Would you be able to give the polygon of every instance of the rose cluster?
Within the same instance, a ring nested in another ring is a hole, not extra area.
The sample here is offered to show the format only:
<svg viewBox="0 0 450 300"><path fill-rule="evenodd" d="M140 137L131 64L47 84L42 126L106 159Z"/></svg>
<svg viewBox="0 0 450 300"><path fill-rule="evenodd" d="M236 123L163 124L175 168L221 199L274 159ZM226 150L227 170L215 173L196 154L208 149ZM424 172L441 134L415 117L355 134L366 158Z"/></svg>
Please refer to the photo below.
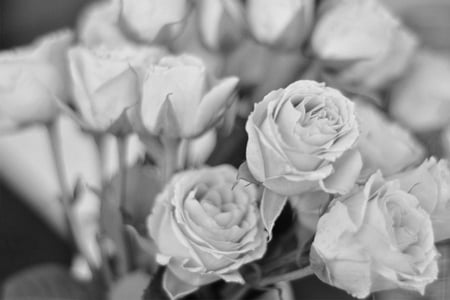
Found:
<svg viewBox="0 0 450 300"><path fill-rule="evenodd" d="M256 297L280 282L314 274L322 281L361 299L377 291L399 288L423 293L438 277L439 253L435 244L450 238L450 176L449 109L449 58L422 45L419 35L402 23L393 11L377 0L344 1L283 0L109 0L90 4L81 16L75 30L65 30L42 37L29 46L0 53L0 131L8 133L38 125L47 129L62 193L60 206L69 234L90 272L108 283L126 281L130 273L146 274L146 298L163 291L171 299L202 296L241 299ZM71 185L65 182L65 167L58 143L59 118L68 118L97 149L99 184ZM104 171L107 139L115 139L117 165L112 175ZM436 148L427 141L429 131L443 136L443 144ZM132 138L143 149L130 160Z"/></svg>

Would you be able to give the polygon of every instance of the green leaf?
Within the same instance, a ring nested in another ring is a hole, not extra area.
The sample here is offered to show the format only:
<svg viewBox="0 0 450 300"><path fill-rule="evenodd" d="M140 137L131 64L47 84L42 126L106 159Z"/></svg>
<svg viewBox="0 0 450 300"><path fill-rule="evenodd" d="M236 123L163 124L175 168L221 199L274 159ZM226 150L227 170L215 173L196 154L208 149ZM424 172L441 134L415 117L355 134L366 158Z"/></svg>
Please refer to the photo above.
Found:
<svg viewBox="0 0 450 300"><path fill-rule="evenodd" d="M157 250L156 246L153 241L147 238L140 236L136 229L129 225L125 225L125 231L129 245L130 255L132 262L135 267L142 268L152 273L156 272L158 265L155 258L156 256Z"/></svg>
<svg viewBox="0 0 450 300"><path fill-rule="evenodd" d="M87 283L81 282L74 278L67 269L62 266L54 264L44 264L23 271L11 277L5 282L3 292L3 299L15 300L24 299L53 299L76 300L95 300L104 299L101 286L91 283Z"/></svg>
<svg viewBox="0 0 450 300"><path fill-rule="evenodd" d="M239 167L238 171L237 180L242 180L258 185L261 183L257 181L252 174L249 169L247 162L243 162Z"/></svg>
<svg viewBox="0 0 450 300"><path fill-rule="evenodd" d="M272 236L272 230L275 224L276 219L278 218L282 211L287 201L287 196L280 195L266 188L265 188L263 192L261 203L261 208L260 206L262 221L265 228L269 234L269 240Z"/></svg>

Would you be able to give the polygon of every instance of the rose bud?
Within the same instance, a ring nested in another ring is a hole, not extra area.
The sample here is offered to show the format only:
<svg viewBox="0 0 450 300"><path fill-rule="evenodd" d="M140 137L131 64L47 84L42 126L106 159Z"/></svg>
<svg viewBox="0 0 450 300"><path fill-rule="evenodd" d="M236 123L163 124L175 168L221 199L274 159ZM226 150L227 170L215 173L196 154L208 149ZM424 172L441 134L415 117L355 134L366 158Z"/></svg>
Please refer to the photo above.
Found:
<svg viewBox="0 0 450 300"><path fill-rule="evenodd" d="M448 160L442 159L437 161L433 156L423 162L419 167L394 176L399 180L402 189L407 191L418 199L422 208L429 213L431 218L436 243L437 242L450 238L450 173Z"/></svg>
<svg viewBox="0 0 450 300"><path fill-rule="evenodd" d="M233 50L237 46L244 36L244 29L243 10L242 6L238 0L198 0L198 27L202 41L206 47L212 50L220 52L227 53Z"/></svg>
<svg viewBox="0 0 450 300"><path fill-rule="evenodd" d="M309 35L313 24L314 12L314 5L315 1L309 0L249 0L247 4L247 17L251 32L258 42L277 48L284 50L299 50Z"/></svg>
<svg viewBox="0 0 450 300"><path fill-rule="evenodd" d="M329 210L319 220L315 237L311 249L310 260L314 272L321 280L338 288L345 290L353 296L361 299L366 297L372 292L389 289L399 288L417 291L423 294L426 286L437 279L438 267L437 262L438 254L434 244L433 230L431 221L427 212L420 207L418 199L413 194L401 189L398 181L385 182L382 178L380 173L375 173L364 186L358 186L350 193L334 200L330 205Z"/></svg>
<svg viewBox="0 0 450 300"><path fill-rule="evenodd" d="M216 167L181 172L174 176L162 193L157 196L155 205L147 222L149 234L158 247L157 261L161 264L167 265L163 279L163 287L173 300L195 291L198 287L222 279L228 282L245 283L238 270L242 265L261 258L265 252L267 243L267 235L262 225L257 204L258 196L257 188L253 185L247 185L242 182L235 184L237 172L233 167L224 165Z"/></svg>
<svg viewBox="0 0 450 300"><path fill-rule="evenodd" d="M356 112L360 125L360 137L357 146L361 154L363 162L363 169L359 178L366 179L377 170L380 170L384 176L389 176L402 171L410 167L416 166L422 162L425 157L426 150L413 135L405 129L397 124L389 120L378 110L373 105L365 103L361 101L356 101Z"/></svg>
<svg viewBox="0 0 450 300"><path fill-rule="evenodd" d="M374 0L362 0L360 1L332 1L324 2L319 18L312 35L312 48L314 53L321 60L326 72L338 83L344 85L360 87L371 90L383 88L402 75L410 62L418 44L416 37L409 31L381 4Z"/></svg>
<svg viewBox="0 0 450 300"><path fill-rule="evenodd" d="M422 51L415 57L413 65L409 71L392 89L389 110L393 117L410 129L416 131L428 131L442 128L446 125L450 124L450 116L448 112L450 109L450 87L448 83L450 82L450 56L444 55L429 51Z"/></svg>
<svg viewBox="0 0 450 300"><path fill-rule="evenodd" d="M153 135L162 135L172 138L192 138L197 137L214 127L223 120L225 115L235 99L234 94L238 79L234 76L218 80L208 73L202 61L195 57L187 55L179 56L165 56L154 65L147 66L142 91L142 100L138 107L133 111L137 116L136 131L144 131Z"/></svg>
<svg viewBox="0 0 450 300"><path fill-rule="evenodd" d="M70 68L73 85L74 103L79 112L81 125L87 130L102 132L106 131L114 133L130 131L131 127L126 119L126 110L137 104L140 99L138 73L138 67L143 64L148 64L156 60L163 55L164 51L158 48L123 48L112 50L104 48L89 49L85 47L79 46L70 50L69 54Z"/></svg>
<svg viewBox="0 0 450 300"><path fill-rule="evenodd" d="M94 2L87 7L82 13L79 19L77 29L80 42L90 47L105 45L109 47L115 47L129 44L130 43L125 35L119 27L118 20L119 22L119 16L120 10L119 1L103 1L99 2Z"/></svg>
<svg viewBox="0 0 450 300"><path fill-rule="evenodd" d="M120 0L120 24L123 30L136 40L151 43L166 43L170 41L180 34L184 26L184 24L191 9L189 0Z"/></svg>
<svg viewBox="0 0 450 300"><path fill-rule="evenodd" d="M43 36L31 45L11 51L0 51L0 131L7 131L17 129L31 125L48 123L55 119L59 112L56 101L68 102L70 91L68 84L69 80L66 55L69 47L73 40L73 35L71 31L62 31Z"/></svg>

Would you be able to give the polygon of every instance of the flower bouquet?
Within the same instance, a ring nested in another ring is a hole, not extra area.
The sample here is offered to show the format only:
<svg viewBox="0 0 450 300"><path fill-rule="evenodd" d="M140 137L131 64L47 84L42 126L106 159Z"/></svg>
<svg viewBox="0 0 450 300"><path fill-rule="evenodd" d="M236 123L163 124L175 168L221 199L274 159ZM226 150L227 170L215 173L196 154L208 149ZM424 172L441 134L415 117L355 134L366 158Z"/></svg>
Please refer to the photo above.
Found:
<svg viewBox="0 0 450 300"><path fill-rule="evenodd" d="M0 53L0 128L4 136L39 126L45 131L59 185L60 196L50 206L58 206L62 222L55 228L72 244L75 253L71 269L47 264L13 276L4 286L4 299L295 299L294 289L304 283L301 279L312 276L361 300L376 292L398 289L394 292L377 293L382 299L417 298L426 293L437 299L448 299L444 273L438 280L438 272L448 269L445 241L450 237L450 166L445 158L449 152L450 56L427 47L419 34L401 22L400 12L375 0L297 0L111 0L92 3L79 17L77 27L47 34L30 45ZM67 178L68 140L63 122L90 144L70 144L79 152L95 150L94 168L99 180L90 175ZM115 150L113 171L107 171L111 148Z"/></svg>

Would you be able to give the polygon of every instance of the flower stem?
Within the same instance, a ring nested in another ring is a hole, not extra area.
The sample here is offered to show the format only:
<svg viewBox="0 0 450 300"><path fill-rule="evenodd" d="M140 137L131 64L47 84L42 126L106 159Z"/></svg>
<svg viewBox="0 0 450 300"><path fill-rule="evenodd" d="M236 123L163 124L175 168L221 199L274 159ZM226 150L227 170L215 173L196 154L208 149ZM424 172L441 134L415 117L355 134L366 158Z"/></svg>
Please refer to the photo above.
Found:
<svg viewBox="0 0 450 300"><path fill-rule="evenodd" d="M73 212L71 206L71 198L72 198L64 169L64 163L60 137L58 129L58 125L56 121L53 121L46 126L50 146L54 162L56 174L61 191L61 201L69 231L69 240L75 248L86 260L92 272L94 272L95 268L92 263L88 258L89 257L83 250L79 242L81 238L76 227Z"/></svg>
<svg viewBox="0 0 450 300"><path fill-rule="evenodd" d="M307 267L300 269L287 273L270 277L264 278L257 284L260 286L266 286L274 284L279 282L286 281L291 281L301 279L309 276L314 274L314 273L309 265Z"/></svg>
<svg viewBox="0 0 450 300"><path fill-rule="evenodd" d="M166 183L170 180L171 176L175 173L177 169L178 159L178 151L180 143L180 139L167 137L162 137L161 139L163 147L163 151L164 157L162 166L162 170L163 182Z"/></svg>
<svg viewBox="0 0 450 300"><path fill-rule="evenodd" d="M118 161L119 166L120 188L119 186L120 203L119 201L121 210L124 210L125 205L127 196L127 165L126 161L127 155L128 138L125 136L118 136L117 139Z"/></svg>

